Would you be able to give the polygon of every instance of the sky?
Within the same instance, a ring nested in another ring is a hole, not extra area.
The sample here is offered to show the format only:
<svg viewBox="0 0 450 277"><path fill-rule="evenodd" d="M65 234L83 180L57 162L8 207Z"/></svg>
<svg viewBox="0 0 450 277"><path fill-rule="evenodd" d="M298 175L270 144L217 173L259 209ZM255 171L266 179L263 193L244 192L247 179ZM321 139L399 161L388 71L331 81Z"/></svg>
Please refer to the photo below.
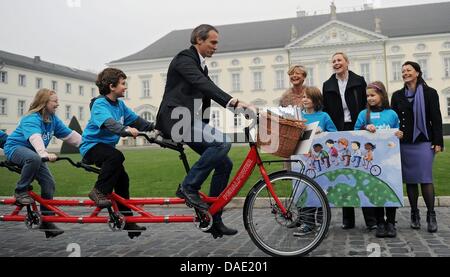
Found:
<svg viewBox="0 0 450 277"><path fill-rule="evenodd" d="M167 0L163 1L155 0L0 0L0 17L1 23L0 50L31 57L40 56L42 60L94 72L101 70L109 62L138 52L173 30L190 29L202 23L220 25L295 17L298 9L305 10L308 14L321 13L329 13L330 0L219 0ZM334 0L338 11L348 11L360 8L366 3L371 4L376 8L439 2L449 2L444 0Z"/></svg>

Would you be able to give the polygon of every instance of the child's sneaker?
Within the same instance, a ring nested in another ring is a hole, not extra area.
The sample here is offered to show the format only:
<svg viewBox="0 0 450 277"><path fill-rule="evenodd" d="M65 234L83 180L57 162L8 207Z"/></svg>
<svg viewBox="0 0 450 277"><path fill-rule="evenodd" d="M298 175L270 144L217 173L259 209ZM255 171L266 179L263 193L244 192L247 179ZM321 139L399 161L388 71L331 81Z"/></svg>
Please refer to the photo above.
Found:
<svg viewBox="0 0 450 277"><path fill-rule="evenodd" d="M28 191L18 192L16 191L14 195L14 196L16 199L16 203L22 205L29 205L34 203L35 202L33 198L28 194Z"/></svg>
<svg viewBox="0 0 450 277"><path fill-rule="evenodd" d="M91 200L95 202L96 206L100 208L107 208L112 206L112 202L108 199L107 200L107 196L99 191L94 187L90 193L88 195Z"/></svg>
<svg viewBox="0 0 450 277"><path fill-rule="evenodd" d="M297 232L294 232L293 235L296 236L305 236L313 232L313 227L307 224L303 224L298 228Z"/></svg>

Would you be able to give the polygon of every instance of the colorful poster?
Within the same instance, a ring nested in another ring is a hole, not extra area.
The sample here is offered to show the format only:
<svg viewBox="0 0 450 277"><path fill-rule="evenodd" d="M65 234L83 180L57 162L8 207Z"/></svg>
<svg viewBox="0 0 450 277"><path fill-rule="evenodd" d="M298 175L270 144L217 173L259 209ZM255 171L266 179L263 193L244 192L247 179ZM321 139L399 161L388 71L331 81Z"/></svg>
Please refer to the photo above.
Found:
<svg viewBox="0 0 450 277"><path fill-rule="evenodd" d="M292 163L292 170L306 175L314 179L322 188L326 194L331 207L403 207L403 196L399 140L394 134L397 129L389 130L379 130L375 133L364 131L326 132L315 135L309 153L291 156L291 160L299 160ZM308 192L297 188L296 202L302 202L302 206L314 206L314 199L307 199Z"/></svg>

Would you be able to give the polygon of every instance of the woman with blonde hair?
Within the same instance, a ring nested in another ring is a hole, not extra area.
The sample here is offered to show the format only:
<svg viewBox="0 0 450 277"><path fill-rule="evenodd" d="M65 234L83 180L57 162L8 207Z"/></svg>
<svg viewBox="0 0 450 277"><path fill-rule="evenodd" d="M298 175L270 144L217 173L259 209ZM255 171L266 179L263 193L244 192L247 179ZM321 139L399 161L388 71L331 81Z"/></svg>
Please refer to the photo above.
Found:
<svg viewBox="0 0 450 277"><path fill-rule="evenodd" d="M284 107L291 106L303 107L302 102L305 87L303 84L307 76L306 70L303 66L299 65L294 65L289 68L288 73L289 77L292 87L287 90L282 96L280 100L280 106Z"/></svg>
<svg viewBox="0 0 450 277"><path fill-rule="evenodd" d="M41 196L45 199L52 199L55 191L55 181L46 163L42 162L42 158L48 158L49 162L54 162L57 157L55 154L48 153L46 149L53 136L61 139L77 147L81 144L81 136L76 132L68 128L64 124L55 114L58 106L58 97L54 91L47 89L40 89L35 96L28 112L20 121L18 126L11 134L8 138L4 147L5 155L9 161L17 165L22 168L21 177L17 183L14 195L18 205L28 205L35 202L28 193L31 183L36 179L41 187ZM43 221L39 228L45 232L47 238L54 237L65 232L52 223ZM43 215L53 215L53 213L41 205L41 211Z"/></svg>

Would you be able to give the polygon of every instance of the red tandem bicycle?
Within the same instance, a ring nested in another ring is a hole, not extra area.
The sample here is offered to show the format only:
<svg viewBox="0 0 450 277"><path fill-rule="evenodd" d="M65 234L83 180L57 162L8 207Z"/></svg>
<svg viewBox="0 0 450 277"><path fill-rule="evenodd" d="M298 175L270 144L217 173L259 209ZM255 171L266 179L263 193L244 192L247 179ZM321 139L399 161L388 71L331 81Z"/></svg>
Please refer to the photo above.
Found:
<svg viewBox="0 0 450 277"><path fill-rule="evenodd" d="M29 229L37 228L41 222L68 223L77 223L81 224L96 223L108 224L113 231L121 231L126 222L143 223L195 223L200 230L206 232L211 228L213 215L222 209L234 198L244 185L256 167L258 167L261 177L248 192L243 209L243 219L245 228L253 242L264 252L273 256L304 256L316 248L326 236L329 227L331 214L329 204L324 192L318 184L310 178L300 173L284 170L267 173L263 163L285 162L287 160L279 160L265 161L261 160L256 143L249 139L250 127L245 127L245 133L250 149L236 174L221 194L217 197L210 197L200 192L203 201L210 205L209 210L205 212L195 209L193 214L185 215L158 215L144 209L144 206L185 205L185 199L175 198L140 198L124 199L113 192L109 197L113 205L104 212L90 200L45 200L30 189L29 194L36 202L26 206L17 205L14 198L0 200L0 204L10 205L16 208L8 215L0 215L0 221L9 221L24 222ZM286 227L299 218L311 218L311 215L303 214L311 211L311 202L305 201L306 198L313 199L318 212L313 209L314 216L321 217L321 224L317 225L314 231L304 236L294 236L295 229ZM140 133L148 142L177 151L186 171L189 172L189 165L182 144L156 137L150 137L145 133ZM59 157L58 161L65 160L73 166L98 174L101 169L81 162L76 162L66 157ZM89 216L77 216L65 212L60 207L81 206L91 210ZM124 216L119 212L118 203L128 207L136 213L132 216ZM21 170L17 166L6 161L1 161L0 166L20 174ZM56 215L44 216L40 214L37 203L54 212Z"/></svg>

